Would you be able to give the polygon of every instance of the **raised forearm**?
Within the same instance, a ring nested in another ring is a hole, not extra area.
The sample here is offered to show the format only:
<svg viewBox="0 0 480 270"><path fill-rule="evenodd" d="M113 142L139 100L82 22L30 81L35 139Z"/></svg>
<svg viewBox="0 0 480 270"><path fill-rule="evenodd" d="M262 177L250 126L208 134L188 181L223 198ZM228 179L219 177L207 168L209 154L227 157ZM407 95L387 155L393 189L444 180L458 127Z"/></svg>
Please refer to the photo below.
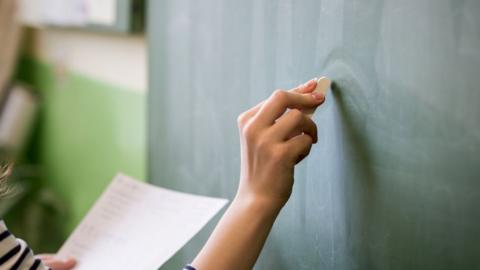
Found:
<svg viewBox="0 0 480 270"><path fill-rule="evenodd" d="M266 240L280 209L267 205L267 203L257 199L247 199L237 197L232 203L224 215L206 244L193 262L193 266L199 270L214 269L219 270L234 269L243 270L252 269Z"/></svg>

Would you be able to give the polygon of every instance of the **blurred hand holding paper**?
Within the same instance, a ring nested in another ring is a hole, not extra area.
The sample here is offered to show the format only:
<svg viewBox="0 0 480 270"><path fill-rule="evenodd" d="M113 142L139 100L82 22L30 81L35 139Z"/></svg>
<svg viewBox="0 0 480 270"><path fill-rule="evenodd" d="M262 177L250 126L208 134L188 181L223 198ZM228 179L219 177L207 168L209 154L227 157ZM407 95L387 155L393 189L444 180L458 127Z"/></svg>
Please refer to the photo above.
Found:
<svg viewBox="0 0 480 270"><path fill-rule="evenodd" d="M59 251L59 255L67 257L71 256L76 257L79 263L75 270L100 269L126 269L149 270L156 269L162 265L171 257L205 226L210 219L226 204L228 200L193 195L169 190L138 181L123 175L117 175L113 181Z"/></svg>

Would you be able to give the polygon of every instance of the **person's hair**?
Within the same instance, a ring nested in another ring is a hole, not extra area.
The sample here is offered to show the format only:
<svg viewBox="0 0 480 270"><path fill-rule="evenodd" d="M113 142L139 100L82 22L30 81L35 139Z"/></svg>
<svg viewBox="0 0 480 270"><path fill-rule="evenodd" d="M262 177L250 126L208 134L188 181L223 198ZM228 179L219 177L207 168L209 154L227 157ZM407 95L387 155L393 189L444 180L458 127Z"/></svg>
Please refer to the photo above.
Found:
<svg viewBox="0 0 480 270"><path fill-rule="evenodd" d="M2 198L9 194L11 190L9 187L8 183L7 185L7 180L10 175L12 171L12 163L8 162L1 162L0 165L0 198Z"/></svg>

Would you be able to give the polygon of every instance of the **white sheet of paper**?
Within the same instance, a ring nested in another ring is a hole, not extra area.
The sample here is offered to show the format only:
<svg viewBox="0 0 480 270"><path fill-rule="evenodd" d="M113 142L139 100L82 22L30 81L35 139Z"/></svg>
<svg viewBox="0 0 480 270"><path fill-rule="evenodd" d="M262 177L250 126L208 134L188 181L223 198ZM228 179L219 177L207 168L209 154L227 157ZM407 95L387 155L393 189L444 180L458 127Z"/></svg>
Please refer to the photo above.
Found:
<svg viewBox="0 0 480 270"><path fill-rule="evenodd" d="M60 256L74 256L79 261L75 270L105 269L103 270L118 269L154 270L160 267L204 227L227 202L227 200L193 195L169 190L138 181L121 174L116 176L105 192L101 196L86 216L59 251Z"/></svg>

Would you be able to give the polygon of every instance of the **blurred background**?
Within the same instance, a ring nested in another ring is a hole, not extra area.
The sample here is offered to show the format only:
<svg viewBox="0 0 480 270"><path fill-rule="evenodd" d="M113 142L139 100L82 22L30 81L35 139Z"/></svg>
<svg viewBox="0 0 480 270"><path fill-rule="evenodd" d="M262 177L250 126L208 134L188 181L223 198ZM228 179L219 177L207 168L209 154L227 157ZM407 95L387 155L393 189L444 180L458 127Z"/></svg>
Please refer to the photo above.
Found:
<svg viewBox="0 0 480 270"><path fill-rule="evenodd" d="M289 202L281 212L255 269L480 269L480 218L478 208L480 201L480 121L480 75L480 1L416 0L405 1L385 0L364 1L310 0L200 1L178 0L146 1L122 0L0 0L0 152L3 159L14 160L16 166L9 184L12 190L0 204L0 213L16 236L26 239L37 252L55 252L118 171L163 187L191 193L233 199L237 188L240 157L236 118L241 112L271 95L273 89L294 87L316 76L325 75L335 82L332 92L313 118L319 125L319 142L308 157L295 171L295 185ZM161 269L180 269L197 254L218 220L214 219Z"/></svg>
<svg viewBox="0 0 480 270"><path fill-rule="evenodd" d="M133 0L0 0L0 153L3 159L13 160L15 164L14 174L10 180L11 191L0 204L0 215L5 218L11 230L29 242L33 249L43 252L55 252L74 227L82 218L115 174L120 171L142 180L146 174L146 95L147 85L146 42L144 34L144 2Z"/></svg>

